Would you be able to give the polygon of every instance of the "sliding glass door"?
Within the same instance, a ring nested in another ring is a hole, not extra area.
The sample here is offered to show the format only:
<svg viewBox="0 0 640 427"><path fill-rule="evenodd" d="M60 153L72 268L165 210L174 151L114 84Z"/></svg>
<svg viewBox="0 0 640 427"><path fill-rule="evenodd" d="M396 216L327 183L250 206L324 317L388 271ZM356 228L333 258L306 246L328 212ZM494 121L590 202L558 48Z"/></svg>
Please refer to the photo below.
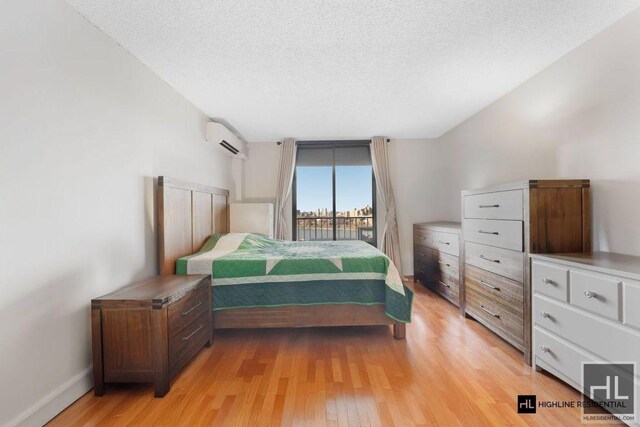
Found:
<svg viewBox="0 0 640 427"><path fill-rule="evenodd" d="M375 211L375 187L368 141L350 141L346 142L299 142L293 188L293 236L295 240L305 241L322 240L361 240L376 245Z"/></svg>

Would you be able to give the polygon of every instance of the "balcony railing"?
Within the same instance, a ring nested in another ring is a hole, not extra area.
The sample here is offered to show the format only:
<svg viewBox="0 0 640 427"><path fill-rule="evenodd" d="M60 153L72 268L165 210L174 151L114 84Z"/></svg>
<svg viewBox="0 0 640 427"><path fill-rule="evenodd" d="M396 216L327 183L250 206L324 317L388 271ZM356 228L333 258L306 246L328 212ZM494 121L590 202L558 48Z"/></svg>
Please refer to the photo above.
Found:
<svg viewBox="0 0 640 427"><path fill-rule="evenodd" d="M336 240L362 240L374 244L375 240L373 224L373 218L360 216L358 217L336 217ZM333 217L319 217L300 217L296 219L296 235L298 241L330 240L334 240L333 231L334 221Z"/></svg>

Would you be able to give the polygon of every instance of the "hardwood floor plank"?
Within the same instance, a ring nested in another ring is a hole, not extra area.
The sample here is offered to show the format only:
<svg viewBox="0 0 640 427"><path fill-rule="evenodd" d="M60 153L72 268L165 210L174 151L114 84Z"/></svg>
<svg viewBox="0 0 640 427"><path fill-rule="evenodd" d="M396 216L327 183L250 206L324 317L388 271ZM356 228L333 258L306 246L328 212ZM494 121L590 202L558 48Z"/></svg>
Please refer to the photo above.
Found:
<svg viewBox="0 0 640 427"><path fill-rule="evenodd" d="M519 352L473 320L461 317L456 307L417 284L415 293L412 324L408 325L406 340L394 340L389 326L362 327L217 331L215 345L203 350L174 380L171 391L162 399L154 398L152 385L134 384L108 385L104 396L98 397L88 393L50 422L51 426L127 426L136 425L205 426L398 426L423 425L482 426L497 425L538 426L580 424L580 409L540 408L536 415L519 415L516 410L517 394L536 394L539 400L579 400L579 393L547 373L538 373L525 364Z"/></svg>

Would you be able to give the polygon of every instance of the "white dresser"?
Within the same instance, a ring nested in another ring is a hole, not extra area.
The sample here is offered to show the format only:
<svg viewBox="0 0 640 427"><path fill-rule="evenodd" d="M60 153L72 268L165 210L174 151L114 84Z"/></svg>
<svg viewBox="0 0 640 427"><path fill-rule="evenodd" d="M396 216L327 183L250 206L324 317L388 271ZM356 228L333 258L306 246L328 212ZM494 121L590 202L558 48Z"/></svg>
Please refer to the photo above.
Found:
<svg viewBox="0 0 640 427"><path fill-rule="evenodd" d="M560 255L531 255L533 303L532 310L533 363L537 370L544 369L582 391L582 362L633 362L637 364L635 372L635 390L636 426L640 417L640 308L640 257L599 252L592 253Z"/></svg>

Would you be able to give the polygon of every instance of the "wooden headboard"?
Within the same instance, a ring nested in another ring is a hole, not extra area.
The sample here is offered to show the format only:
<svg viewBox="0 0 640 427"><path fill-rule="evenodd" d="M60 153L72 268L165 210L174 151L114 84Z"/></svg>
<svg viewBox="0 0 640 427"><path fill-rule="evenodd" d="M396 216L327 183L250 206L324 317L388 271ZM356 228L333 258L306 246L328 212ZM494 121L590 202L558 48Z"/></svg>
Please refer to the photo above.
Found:
<svg viewBox="0 0 640 427"><path fill-rule="evenodd" d="M199 250L208 237L217 232L228 232L229 228L228 204L230 191L214 187L190 183L167 177L160 176L158 180L158 225L159 267L161 275L175 274L175 265L178 258L191 254Z"/></svg>

